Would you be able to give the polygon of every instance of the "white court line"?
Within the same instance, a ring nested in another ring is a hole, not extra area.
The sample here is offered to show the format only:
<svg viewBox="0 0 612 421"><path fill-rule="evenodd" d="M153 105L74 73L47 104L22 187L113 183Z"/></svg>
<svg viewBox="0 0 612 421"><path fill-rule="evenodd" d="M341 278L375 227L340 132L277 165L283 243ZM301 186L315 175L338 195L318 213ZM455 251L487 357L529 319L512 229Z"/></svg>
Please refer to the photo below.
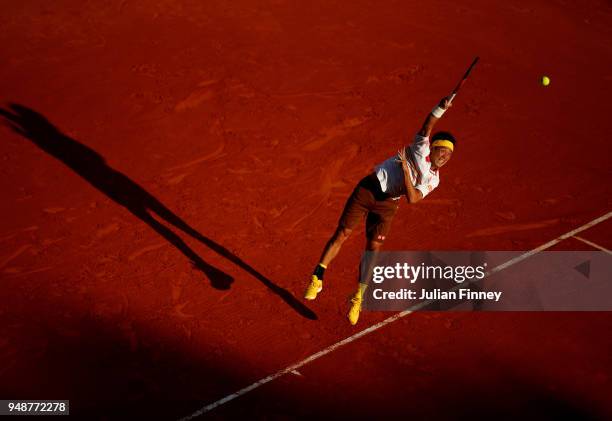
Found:
<svg viewBox="0 0 612 421"><path fill-rule="evenodd" d="M190 415L180 419L180 421L185 421L202 415L226 403L250 392L274 380L330 353L337 349L358 339L410 314L415 311L430 304L437 300L427 300L371 326L310 356L301 361L287 367L227 396L203 407ZM487 272L488 275L494 274L531 256L539 252L549 248L570 237L578 233L588 229L612 217L612 212L610 212L584 225L558 237L530 251L516 257L494 268Z"/></svg>
<svg viewBox="0 0 612 421"><path fill-rule="evenodd" d="M572 237L591 246L607 253L608 254L612 255L612 252L601 246L588 240L578 236L574 236Z"/></svg>

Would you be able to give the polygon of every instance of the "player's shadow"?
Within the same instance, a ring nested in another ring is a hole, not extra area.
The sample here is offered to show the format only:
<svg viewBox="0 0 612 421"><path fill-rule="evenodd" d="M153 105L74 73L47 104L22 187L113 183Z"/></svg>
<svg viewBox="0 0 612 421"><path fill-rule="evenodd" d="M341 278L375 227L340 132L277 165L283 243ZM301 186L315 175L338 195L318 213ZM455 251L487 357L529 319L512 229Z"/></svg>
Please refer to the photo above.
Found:
<svg viewBox="0 0 612 421"><path fill-rule="evenodd" d="M92 149L62 133L42 115L24 106L17 104L10 104L8 109L0 109L0 114L5 118L8 125L17 133L30 140L41 149L62 162L103 193L147 224L184 254L193 264L207 276L214 288L221 289L229 289L234 280L231 276L207 263L176 234L166 226L153 217L153 214L204 244L257 279L304 317L316 320L316 314L297 299L287 290L275 284L225 247L198 232L147 191L124 174L107 165L104 158Z"/></svg>

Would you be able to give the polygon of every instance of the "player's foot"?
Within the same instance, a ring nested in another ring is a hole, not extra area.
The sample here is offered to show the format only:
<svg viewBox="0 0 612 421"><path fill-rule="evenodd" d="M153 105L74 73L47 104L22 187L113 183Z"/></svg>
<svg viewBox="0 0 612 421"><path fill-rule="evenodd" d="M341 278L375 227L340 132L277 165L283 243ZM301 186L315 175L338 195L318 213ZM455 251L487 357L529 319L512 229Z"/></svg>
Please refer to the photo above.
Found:
<svg viewBox="0 0 612 421"><path fill-rule="evenodd" d="M359 319L359 315L361 310L362 300L361 296L357 295L355 295L351 300L351 306L347 316L351 325L355 325Z"/></svg>
<svg viewBox="0 0 612 421"><path fill-rule="evenodd" d="M322 280L319 279L316 275L312 275L312 279L305 292L304 297L307 300L314 300L319 292L321 292L322 288Z"/></svg>

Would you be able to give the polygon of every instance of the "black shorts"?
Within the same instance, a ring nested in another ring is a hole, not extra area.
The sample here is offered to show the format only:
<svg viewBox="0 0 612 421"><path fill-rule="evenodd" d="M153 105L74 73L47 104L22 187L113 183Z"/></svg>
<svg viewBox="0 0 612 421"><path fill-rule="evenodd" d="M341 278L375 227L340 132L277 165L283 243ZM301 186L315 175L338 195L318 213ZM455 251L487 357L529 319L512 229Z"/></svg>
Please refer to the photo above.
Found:
<svg viewBox="0 0 612 421"><path fill-rule="evenodd" d="M369 240L380 242L384 241L390 229L392 221L399 207L399 200L395 200L381 190L380 184L376 174L372 173L361 180L355 188L347 201L344 209L339 221L339 226L343 228L353 229L365 219L366 223L366 235Z"/></svg>

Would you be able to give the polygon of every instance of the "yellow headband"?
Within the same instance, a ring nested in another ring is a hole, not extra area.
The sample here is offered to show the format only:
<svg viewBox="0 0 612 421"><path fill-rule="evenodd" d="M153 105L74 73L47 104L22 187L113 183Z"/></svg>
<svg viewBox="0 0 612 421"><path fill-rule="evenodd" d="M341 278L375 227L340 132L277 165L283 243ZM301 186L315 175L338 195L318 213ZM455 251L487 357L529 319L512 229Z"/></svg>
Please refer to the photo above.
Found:
<svg viewBox="0 0 612 421"><path fill-rule="evenodd" d="M432 147L437 147L435 146L441 147L445 147L451 150L452 151L454 151L454 145L451 141L442 139L437 139L439 140L435 140L432 144Z"/></svg>

